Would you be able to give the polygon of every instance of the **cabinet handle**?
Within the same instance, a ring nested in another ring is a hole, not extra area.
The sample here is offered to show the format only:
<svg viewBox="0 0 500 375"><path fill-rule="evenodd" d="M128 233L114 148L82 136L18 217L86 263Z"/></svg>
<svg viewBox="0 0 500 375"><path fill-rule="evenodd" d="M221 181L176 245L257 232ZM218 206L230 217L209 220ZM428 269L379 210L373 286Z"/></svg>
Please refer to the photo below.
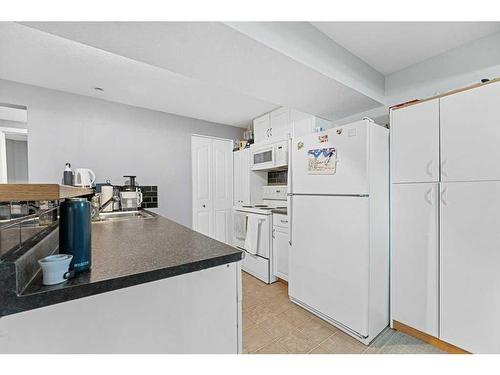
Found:
<svg viewBox="0 0 500 375"><path fill-rule="evenodd" d="M441 173L444 177L448 177L448 175L445 168L447 161L445 158L441 163Z"/></svg>
<svg viewBox="0 0 500 375"><path fill-rule="evenodd" d="M288 222L288 220L284 220L280 219L281 223L287 224Z"/></svg>
<svg viewBox="0 0 500 375"><path fill-rule="evenodd" d="M446 187L444 188L443 189L441 193L441 200L444 206L445 205L446 207L447 203L446 196L447 189Z"/></svg>
<svg viewBox="0 0 500 375"><path fill-rule="evenodd" d="M426 172L430 177L434 177L433 176L432 172L431 167L433 163L433 160L432 159L427 163L426 168Z"/></svg>
<svg viewBox="0 0 500 375"><path fill-rule="evenodd" d="M206 208L206 205L204 204L203 203L202 208Z"/></svg>
<svg viewBox="0 0 500 375"><path fill-rule="evenodd" d="M430 205L432 205L431 195L432 193L432 188L430 188L425 194L424 198L426 202Z"/></svg>

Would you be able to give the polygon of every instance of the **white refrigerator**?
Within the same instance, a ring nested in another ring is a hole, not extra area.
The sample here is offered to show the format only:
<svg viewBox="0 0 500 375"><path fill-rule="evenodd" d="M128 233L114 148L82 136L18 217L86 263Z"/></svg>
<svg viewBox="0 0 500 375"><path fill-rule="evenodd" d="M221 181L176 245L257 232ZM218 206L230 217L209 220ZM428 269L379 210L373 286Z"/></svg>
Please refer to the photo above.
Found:
<svg viewBox="0 0 500 375"><path fill-rule="evenodd" d="M289 191L290 236L289 293L291 300L337 327L365 344L369 343L388 325L389 319L389 133L387 128L378 125L367 119L347 125L292 139L290 146Z"/></svg>

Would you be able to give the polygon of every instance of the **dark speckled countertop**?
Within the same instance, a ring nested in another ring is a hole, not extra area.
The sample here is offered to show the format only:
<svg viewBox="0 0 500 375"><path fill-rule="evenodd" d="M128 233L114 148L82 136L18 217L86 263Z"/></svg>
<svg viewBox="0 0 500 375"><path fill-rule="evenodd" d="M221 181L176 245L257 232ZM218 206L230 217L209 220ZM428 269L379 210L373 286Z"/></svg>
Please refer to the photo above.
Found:
<svg viewBox="0 0 500 375"><path fill-rule="evenodd" d="M61 284L50 286L43 286L41 272L20 292L13 291L16 298L10 293L0 292L4 298L8 297L9 302L1 306L0 316L118 289L238 261L242 259L242 251L210 238L156 214L153 218L138 218L126 220L92 223L92 266L91 270Z"/></svg>
<svg viewBox="0 0 500 375"><path fill-rule="evenodd" d="M276 208L272 210L272 213L287 215L287 208Z"/></svg>

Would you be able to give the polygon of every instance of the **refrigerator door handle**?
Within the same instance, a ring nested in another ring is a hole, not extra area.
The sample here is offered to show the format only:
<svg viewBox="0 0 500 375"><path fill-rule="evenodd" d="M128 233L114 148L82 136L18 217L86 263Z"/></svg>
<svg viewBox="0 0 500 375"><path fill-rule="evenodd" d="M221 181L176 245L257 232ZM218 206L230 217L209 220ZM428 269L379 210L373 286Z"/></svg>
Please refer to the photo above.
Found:
<svg viewBox="0 0 500 375"><path fill-rule="evenodd" d="M287 196L287 201L288 219L289 223L288 234L289 245L292 246L292 238L293 224L292 226L293 218L293 197L290 193Z"/></svg>
<svg viewBox="0 0 500 375"><path fill-rule="evenodd" d="M447 189L448 188L444 187L441 192L440 197L441 195L441 201L446 207L447 203L446 196Z"/></svg>

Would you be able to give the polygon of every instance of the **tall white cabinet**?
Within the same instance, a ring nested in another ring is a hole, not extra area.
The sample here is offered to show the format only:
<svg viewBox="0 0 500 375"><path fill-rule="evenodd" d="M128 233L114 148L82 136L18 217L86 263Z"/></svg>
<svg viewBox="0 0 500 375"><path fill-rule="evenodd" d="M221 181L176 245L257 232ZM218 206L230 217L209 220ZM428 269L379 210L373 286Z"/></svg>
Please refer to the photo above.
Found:
<svg viewBox="0 0 500 375"><path fill-rule="evenodd" d="M391 169L392 191L391 204L392 300L392 319L470 352L479 353L500 353L500 321L497 316L500 311L500 211L500 130L497 123L500 116L500 83L491 83L391 111Z"/></svg>
<svg viewBox="0 0 500 375"><path fill-rule="evenodd" d="M233 152L233 170L234 180L233 184L234 192L234 205L239 206L248 205L254 202L258 202L262 200L262 186L267 185L267 173L262 171L252 171L250 168L250 148L245 149Z"/></svg>

